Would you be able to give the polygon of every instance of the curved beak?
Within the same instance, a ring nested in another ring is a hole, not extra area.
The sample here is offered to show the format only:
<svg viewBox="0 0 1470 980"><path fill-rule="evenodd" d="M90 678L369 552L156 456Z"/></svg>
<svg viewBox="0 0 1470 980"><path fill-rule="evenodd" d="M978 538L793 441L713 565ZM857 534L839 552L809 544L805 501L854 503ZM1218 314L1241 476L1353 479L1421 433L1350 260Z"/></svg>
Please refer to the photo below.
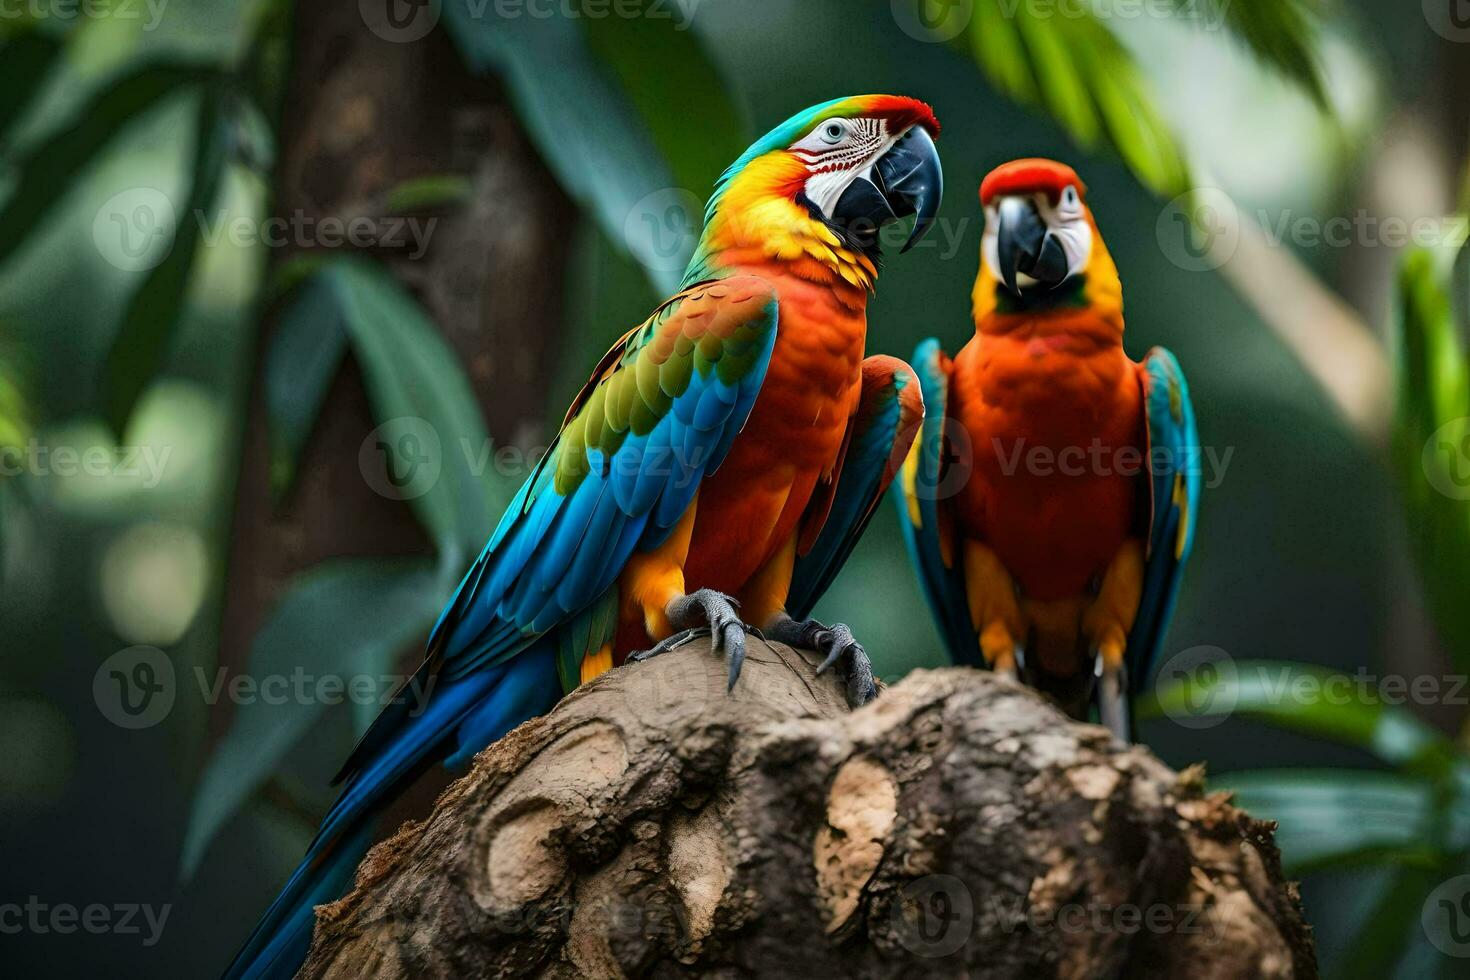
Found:
<svg viewBox="0 0 1470 980"><path fill-rule="evenodd" d="M864 175L854 180L835 205L833 218L863 247L870 247L876 243L878 229L901 218L916 215L914 227L901 252L907 252L927 234L936 220L943 193L942 168L937 148L928 131L916 124Z"/></svg>
<svg viewBox="0 0 1470 980"><path fill-rule="evenodd" d="M1059 286L1070 274L1069 262L1061 243L1051 234L1032 201L1022 197L1005 197L999 202L997 224L997 249L998 271L1008 288L1019 296L1018 274L1024 274L1049 288Z"/></svg>

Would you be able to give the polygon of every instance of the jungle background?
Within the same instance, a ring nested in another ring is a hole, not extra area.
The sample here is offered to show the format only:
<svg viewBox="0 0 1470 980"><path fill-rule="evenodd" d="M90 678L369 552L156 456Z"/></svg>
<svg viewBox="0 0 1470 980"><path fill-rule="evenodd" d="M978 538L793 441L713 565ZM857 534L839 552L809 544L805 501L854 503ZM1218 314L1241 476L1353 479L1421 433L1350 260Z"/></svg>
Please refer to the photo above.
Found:
<svg viewBox="0 0 1470 980"><path fill-rule="evenodd" d="M1470 561L1470 382L1464 355L1470 297L1463 222L1470 129L1470 11L1463 2L1229 0L425 0L296 5L279 0L32 0L0 4L0 912L0 952L8 975L198 977L220 971L298 859L332 794L326 783L396 675L412 663L437 612L599 355L677 281L710 185L750 140L801 107L838 95L892 91L931 101L942 123L947 193L940 227L914 254L890 257L870 310L870 351L905 355L930 334L954 351L971 333L967 302L979 244L978 182L1014 156L1051 155L1075 164L1124 280L1130 353L1166 344L1185 366L1211 458L1195 553L1140 734L1172 766L1197 763L1279 831L1330 976L1457 976L1470 952L1469 605L1462 596ZM881 514L816 615L851 623L886 680L944 660L890 512Z"/></svg>

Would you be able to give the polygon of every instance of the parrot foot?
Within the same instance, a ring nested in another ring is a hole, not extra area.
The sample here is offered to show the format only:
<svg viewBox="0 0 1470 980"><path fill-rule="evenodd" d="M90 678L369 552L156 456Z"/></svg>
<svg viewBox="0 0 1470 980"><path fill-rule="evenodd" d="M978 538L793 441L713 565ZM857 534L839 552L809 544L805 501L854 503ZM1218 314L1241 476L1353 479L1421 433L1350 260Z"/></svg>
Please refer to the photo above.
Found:
<svg viewBox="0 0 1470 980"><path fill-rule="evenodd" d="M870 660L865 650L845 624L835 624L830 627L814 620L799 622L784 615L770 628L772 638L791 646L814 650L825 655L824 662L816 669L819 676L835 666L844 683L846 696L850 707L856 708L875 700L877 693Z"/></svg>
<svg viewBox="0 0 1470 980"><path fill-rule="evenodd" d="M739 678L745 658L745 633L765 639L761 632L741 621L737 611L740 604L734 599L711 589L701 589L689 595L677 597L668 604L666 612L671 624L682 625L703 620L708 624L685 629L668 637L648 650L630 654L627 661L641 662L684 645L697 637L712 636L715 653L725 651L729 660L729 677L727 690L732 690Z"/></svg>
<svg viewBox="0 0 1470 980"><path fill-rule="evenodd" d="M1128 701L1126 666L1119 663L1115 666L1109 666L1110 658L1099 653L1096 658L1098 681L1096 692L1100 721L1117 739L1129 744L1132 740L1130 709Z"/></svg>

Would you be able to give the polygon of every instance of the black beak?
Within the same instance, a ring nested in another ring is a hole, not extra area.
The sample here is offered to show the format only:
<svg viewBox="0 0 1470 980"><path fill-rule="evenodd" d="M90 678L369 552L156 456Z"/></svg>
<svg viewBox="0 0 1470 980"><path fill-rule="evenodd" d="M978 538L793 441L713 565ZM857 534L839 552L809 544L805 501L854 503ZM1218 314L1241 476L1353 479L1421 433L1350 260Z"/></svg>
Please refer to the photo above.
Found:
<svg viewBox="0 0 1470 980"><path fill-rule="evenodd" d="M999 203L997 225L997 249L998 271L1008 288L1019 296L1021 291L1017 281L1018 273L1026 274L1051 289L1059 285L1070 275L1069 262L1061 243L1051 234L1033 202L1022 197L1004 197Z"/></svg>
<svg viewBox="0 0 1470 980"><path fill-rule="evenodd" d="M943 181L941 162L933 139L922 126L914 126L874 165L869 174L854 181L837 202L832 219L850 239L863 248L875 247L879 229L892 222L911 215L917 216L913 230L902 251L907 252L926 235L935 222L942 197Z"/></svg>

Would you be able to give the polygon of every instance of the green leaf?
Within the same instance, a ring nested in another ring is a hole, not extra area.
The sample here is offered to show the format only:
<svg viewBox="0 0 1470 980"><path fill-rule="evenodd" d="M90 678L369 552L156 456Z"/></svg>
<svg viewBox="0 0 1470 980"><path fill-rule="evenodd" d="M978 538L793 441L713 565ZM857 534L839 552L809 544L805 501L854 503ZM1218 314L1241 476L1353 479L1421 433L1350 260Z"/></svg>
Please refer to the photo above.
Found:
<svg viewBox="0 0 1470 980"><path fill-rule="evenodd" d="M1021 102L1042 107L1085 149L1107 142L1146 186L1167 197L1182 193L1189 185L1188 171L1174 138L1155 106L1155 101L1132 56L1103 22L1081 0L1063 0L1066 10L1003 0L978 0L971 22L969 48L990 80L1000 90Z"/></svg>
<svg viewBox="0 0 1470 980"><path fill-rule="evenodd" d="M1392 773L1351 770L1307 770L1285 769L1225 774L1211 780L1211 787L1234 791L1237 804L1259 818L1278 821L1277 841L1290 874L1299 875L1327 868L1367 863L1412 863L1433 867L1448 852L1470 841L1470 812L1461 798L1457 807L1433 785L1423 780Z"/></svg>
<svg viewBox="0 0 1470 980"><path fill-rule="evenodd" d="M246 669L258 693L237 706L233 723L207 763L194 797L180 861L185 878L191 875L219 830L272 774L283 756L309 731L333 701L351 701L350 678L378 677L383 659L423 637L432 626L449 589L447 582L425 562L390 562L370 559L328 562L298 577L254 640ZM343 681L340 694L320 683L323 677ZM222 680L216 677L201 680L206 689ZM228 679L219 696L229 698Z"/></svg>
<svg viewBox="0 0 1470 980"><path fill-rule="evenodd" d="M341 304L334 285L327 277L309 280L280 314L265 357L264 372L265 399L271 451L271 485L277 500L285 496L293 482L299 458L346 352L348 341Z"/></svg>
<svg viewBox="0 0 1470 980"><path fill-rule="evenodd" d="M447 174L428 176L407 180L395 186L386 194L386 207L394 213L412 212L450 207L462 204L470 198L472 189L469 179L460 175Z"/></svg>
<svg viewBox="0 0 1470 980"><path fill-rule="evenodd" d="M1397 327L1397 402L1392 443L1406 510L1406 521L1426 593L1447 650L1461 670L1470 670L1470 603L1464 602L1463 585L1470 577L1470 413L1470 369L1442 275L1432 253L1416 250L1405 257L1400 270Z"/></svg>
<svg viewBox="0 0 1470 980"><path fill-rule="evenodd" d="M590 51L585 33L574 18L497 17L496 5L470 0L444 0L441 19L471 70L496 75L506 87L519 118L563 189L597 219L610 240L620 244L641 263L655 287L668 294L677 288L683 272L661 254L654 230L633 219L642 201L651 194L679 186L643 118L606 66Z"/></svg>
<svg viewBox="0 0 1470 980"><path fill-rule="evenodd" d="M201 221L217 197L230 147L230 118L224 110L224 96L219 86L208 86L202 94L195 136L196 140L190 190L185 209L177 217L169 252L149 274L130 300L121 325L104 360L98 388L103 418L120 440L137 401L165 360L169 345L181 317L201 237Z"/></svg>
<svg viewBox="0 0 1470 980"><path fill-rule="evenodd" d="M1313 665L1270 661L1238 661L1207 676L1198 670L1172 680L1161 676L1155 690L1139 701L1139 717L1200 717L1241 716L1337 743L1359 747L1396 766L1446 781L1466 778L1467 764L1452 742L1402 708L1391 705L1372 686Z"/></svg>
<svg viewBox="0 0 1470 980"><path fill-rule="evenodd" d="M376 486L381 492L407 499L448 565L457 566L467 550L478 550L490 534L494 520L509 500L514 489L472 471L490 442L478 404L457 357L416 303L383 267L348 257L331 263L318 274L327 278L336 295L355 356L361 366L380 432L379 450L390 457L391 473L412 474L403 488Z"/></svg>
<svg viewBox="0 0 1470 980"><path fill-rule="evenodd" d="M165 99L196 84L218 76L212 68L180 63L156 63L141 68L108 85L80 113L32 151L19 165L19 179L0 213L0 227L6 231L0 238L0 263L4 262L29 236L53 206L77 181L78 174L130 123Z"/></svg>
<svg viewBox="0 0 1470 980"><path fill-rule="evenodd" d="M1180 17L1207 29L1216 29L1222 24L1236 35L1260 59L1303 88L1318 105L1326 109L1329 105L1321 73L1318 54L1319 29L1317 4L1308 0L1170 0Z"/></svg>
<svg viewBox="0 0 1470 980"><path fill-rule="evenodd" d="M44 32L29 30L0 44L0 135L4 134L31 104L44 87L47 76L62 50L62 41Z"/></svg>
<svg viewBox="0 0 1470 980"><path fill-rule="evenodd" d="M727 94L729 86L708 57L696 34L670 17L656 15L669 9L663 0L636 0L638 15L582 19L590 48L615 74L624 91L647 124L657 148L670 163L676 184L701 198L706 197L725 168L744 151L749 142L748 125Z"/></svg>

